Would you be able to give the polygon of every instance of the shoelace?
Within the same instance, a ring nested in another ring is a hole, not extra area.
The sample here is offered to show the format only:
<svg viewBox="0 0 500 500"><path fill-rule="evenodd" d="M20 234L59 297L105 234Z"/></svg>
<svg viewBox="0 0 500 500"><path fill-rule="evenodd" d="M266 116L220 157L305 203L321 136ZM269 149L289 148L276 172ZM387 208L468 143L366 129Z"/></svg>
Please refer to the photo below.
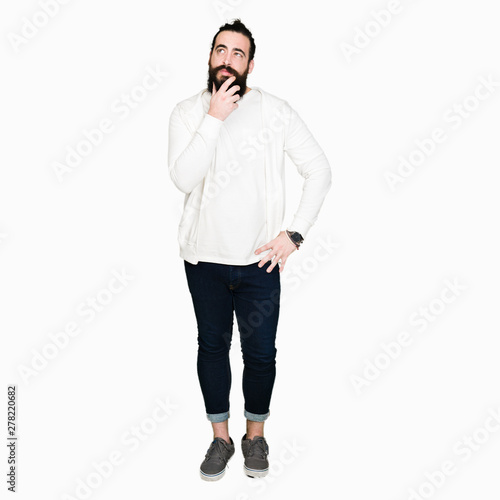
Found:
<svg viewBox="0 0 500 500"><path fill-rule="evenodd" d="M223 443L219 440L214 440L211 444L207 452L205 457L206 459L210 459L215 458L215 456L224 462L225 466L229 468L228 461L224 456L224 447Z"/></svg>
<svg viewBox="0 0 500 500"><path fill-rule="evenodd" d="M265 458L266 454L267 453L265 444L263 438L259 438L251 441L250 440L250 445L248 453L248 456L253 456L255 452L256 447L261 457L261 458Z"/></svg>

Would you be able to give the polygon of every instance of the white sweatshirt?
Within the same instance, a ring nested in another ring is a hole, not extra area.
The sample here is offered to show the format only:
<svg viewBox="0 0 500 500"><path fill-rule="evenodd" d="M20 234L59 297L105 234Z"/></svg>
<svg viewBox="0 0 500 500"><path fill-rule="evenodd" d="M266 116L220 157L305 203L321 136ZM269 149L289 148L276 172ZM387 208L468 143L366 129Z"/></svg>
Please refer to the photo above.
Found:
<svg viewBox="0 0 500 500"><path fill-rule="evenodd" d="M299 206L288 229L299 232L304 238L317 218L325 197L331 186L331 168L323 152L299 116L286 102L254 86L239 102L239 107L223 121L208 115L211 94L204 90L176 105L170 117L168 162L170 176L177 187L185 194L183 214L179 225L178 238L180 257L193 264L203 261L237 265L246 265L261 260L270 250L255 256L254 250L275 238L282 229L285 209L284 156L286 152L304 179L303 190Z"/></svg>

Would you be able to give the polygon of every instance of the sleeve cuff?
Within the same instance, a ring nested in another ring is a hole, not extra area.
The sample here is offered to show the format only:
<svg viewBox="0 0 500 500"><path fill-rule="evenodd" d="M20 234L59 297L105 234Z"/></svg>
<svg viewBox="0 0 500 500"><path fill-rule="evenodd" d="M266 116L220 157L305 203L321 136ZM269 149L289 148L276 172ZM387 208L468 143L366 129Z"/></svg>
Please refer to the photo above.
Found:
<svg viewBox="0 0 500 500"><path fill-rule="evenodd" d="M287 228L288 230L293 232L294 231L298 232L304 239L305 240L308 232L312 225L307 221L304 219L300 217L294 217L294 218L291 224Z"/></svg>
<svg viewBox="0 0 500 500"><path fill-rule="evenodd" d="M212 139L218 137L220 130L221 126L223 125L223 121L218 119L207 113L204 118L199 128L198 129L198 133L205 137Z"/></svg>

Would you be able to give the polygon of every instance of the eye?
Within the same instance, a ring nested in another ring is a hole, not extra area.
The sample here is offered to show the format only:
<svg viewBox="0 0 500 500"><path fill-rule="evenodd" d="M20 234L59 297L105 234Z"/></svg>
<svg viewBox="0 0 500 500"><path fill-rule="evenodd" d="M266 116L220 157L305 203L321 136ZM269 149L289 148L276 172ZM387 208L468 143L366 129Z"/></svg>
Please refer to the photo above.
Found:
<svg viewBox="0 0 500 500"><path fill-rule="evenodd" d="M219 54L223 52L225 50L223 48L219 48L217 52L219 53Z"/></svg>
<svg viewBox="0 0 500 500"><path fill-rule="evenodd" d="M241 58L242 56L242 54L240 53L236 53L236 57L237 56Z"/></svg>

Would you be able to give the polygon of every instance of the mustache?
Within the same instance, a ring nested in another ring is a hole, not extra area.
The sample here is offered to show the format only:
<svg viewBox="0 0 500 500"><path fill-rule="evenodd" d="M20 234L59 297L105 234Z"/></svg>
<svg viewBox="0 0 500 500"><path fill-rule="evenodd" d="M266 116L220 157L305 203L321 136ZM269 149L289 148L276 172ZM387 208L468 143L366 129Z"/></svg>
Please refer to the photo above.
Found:
<svg viewBox="0 0 500 500"><path fill-rule="evenodd" d="M222 64L218 66L214 67L209 65L208 77L207 82L207 89L209 93L212 93L212 89L214 85L217 91L222 84L227 78L234 77L235 81L229 86L229 88L239 84L240 88L236 92L240 97L244 95L246 91L246 80L248 68L242 73L240 73L232 67ZM230 76L225 75L221 75L220 78L217 76L219 71L223 69L227 70Z"/></svg>
<svg viewBox="0 0 500 500"><path fill-rule="evenodd" d="M216 73L221 70L224 69L233 75L234 75L238 76L238 73L232 68L228 66L222 65L221 66L214 68L214 73Z"/></svg>

